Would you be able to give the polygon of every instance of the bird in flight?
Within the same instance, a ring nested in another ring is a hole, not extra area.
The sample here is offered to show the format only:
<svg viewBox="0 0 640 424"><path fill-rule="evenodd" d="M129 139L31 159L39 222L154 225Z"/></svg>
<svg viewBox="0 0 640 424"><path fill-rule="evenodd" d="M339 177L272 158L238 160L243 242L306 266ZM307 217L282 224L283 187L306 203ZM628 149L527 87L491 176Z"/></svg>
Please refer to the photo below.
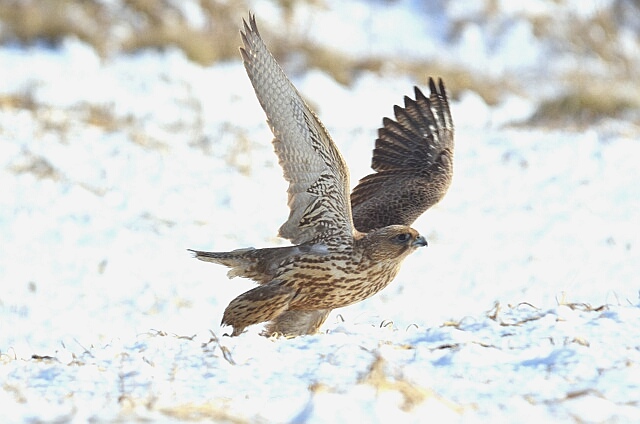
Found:
<svg viewBox="0 0 640 424"><path fill-rule="evenodd" d="M351 193L347 165L324 126L302 98L269 51L258 31L254 15L249 15L249 23L243 21L241 55L247 72L274 136L273 145L288 184L289 217L279 230L279 236L292 241L292 246L256 249L247 248L226 252L210 252L191 250L197 259L228 266L230 279L237 276L253 279L259 285L233 299L224 311L222 324L233 326L232 336L240 335L249 325L267 322L263 335L297 336L316 333L332 309L347 306L370 297L387 286L395 277L404 259L419 247L428 245L426 239L410 226L422 213L442 199L450 184L453 173L454 128L443 81L429 80L430 94L428 98L415 86L415 99L404 97L404 107L394 106L395 119L383 118L383 127L379 129L372 160L373 173L361 179Z"/></svg>

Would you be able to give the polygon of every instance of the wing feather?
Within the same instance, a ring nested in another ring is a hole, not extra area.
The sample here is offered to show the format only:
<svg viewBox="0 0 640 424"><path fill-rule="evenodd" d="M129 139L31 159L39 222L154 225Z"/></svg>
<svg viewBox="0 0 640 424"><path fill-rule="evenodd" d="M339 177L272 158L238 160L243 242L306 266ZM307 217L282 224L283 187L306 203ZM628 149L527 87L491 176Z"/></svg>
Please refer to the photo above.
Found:
<svg viewBox="0 0 640 424"><path fill-rule="evenodd" d="M244 46L240 48L245 67L259 101L267 116L268 123L274 135L273 145L286 179L289 183L288 194L289 217L279 230L279 235L297 244L324 238L338 240L343 237L352 238L354 230L350 206L348 169L344 160L325 128L301 97L272 55L261 38L256 25L255 17L251 14L248 25L244 20L244 29L241 33Z"/></svg>
<svg viewBox="0 0 640 424"><path fill-rule="evenodd" d="M354 224L358 230L364 232L390 225L411 225L422 213L442 199L449 187L453 173L454 128L444 84L440 78L437 85L429 78L430 96L426 97L419 88L415 86L415 100L405 96L404 107L394 106L395 120L383 118L383 127L379 129L372 160L372 168L375 172L361 179L351 194Z"/></svg>

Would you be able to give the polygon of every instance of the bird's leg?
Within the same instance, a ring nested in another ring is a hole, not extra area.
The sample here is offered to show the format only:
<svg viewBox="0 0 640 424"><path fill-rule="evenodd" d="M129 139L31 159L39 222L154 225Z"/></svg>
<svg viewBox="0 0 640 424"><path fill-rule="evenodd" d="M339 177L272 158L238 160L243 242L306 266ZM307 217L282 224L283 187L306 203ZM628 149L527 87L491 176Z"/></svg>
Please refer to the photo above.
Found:
<svg viewBox="0 0 640 424"><path fill-rule="evenodd" d="M322 310L286 310L269 323L262 334L266 336L271 336L276 334L280 334L286 336L296 336L316 333L327 318L332 309L324 309Z"/></svg>
<svg viewBox="0 0 640 424"><path fill-rule="evenodd" d="M225 310L222 321L222 325L229 325L233 327L233 331L232 336L236 336L242 333L245 327L274 319L287 310L291 300L295 295L295 291L290 288L281 286L279 281L275 280L268 284L257 287L244 293L232 300Z"/></svg>

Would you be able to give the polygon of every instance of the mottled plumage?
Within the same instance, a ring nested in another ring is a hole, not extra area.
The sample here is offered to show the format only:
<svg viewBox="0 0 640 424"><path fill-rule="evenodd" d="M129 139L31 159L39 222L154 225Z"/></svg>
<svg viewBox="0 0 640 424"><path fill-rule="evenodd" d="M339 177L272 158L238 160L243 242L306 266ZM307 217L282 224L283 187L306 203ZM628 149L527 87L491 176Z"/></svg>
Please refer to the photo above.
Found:
<svg viewBox="0 0 640 424"><path fill-rule="evenodd" d="M416 100L404 97L405 108L394 106L396 121L387 118L383 118L383 127L379 129L372 160L372 167L375 172L361 179L351 194L354 222L357 229L364 232L394 224L411 225L422 213L442 199L448 190L453 174L454 129L443 81L439 80L437 88L434 80L429 79L431 95L427 99L418 87L414 87Z"/></svg>
<svg viewBox="0 0 640 424"><path fill-rule="evenodd" d="M363 178L350 196L349 191L349 173L345 162L322 123L306 104L274 59L259 35L254 17L250 16L249 23L244 22L242 55L245 67L274 136L273 145L288 184L289 217L279 230L279 235L291 241L294 246L259 249L248 248L227 252L193 251L198 259L221 264L230 268L228 276L252 278L259 286L242 294L230 302L223 315L222 324L233 326L233 335L238 335L249 325L267 322L264 334L302 335L316 332L333 308L346 306L370 297L388 285L396 275L403 260L416 249L427 244L425 239L409 226L421 213L441 199L448 187L452 172L453 128L443 83L437 88L431 80L431 95L428 100L416 87L416 101L405 98L405 108L395 107L396 121L385 119L376 144L372 167L377 172Z"/></svg>

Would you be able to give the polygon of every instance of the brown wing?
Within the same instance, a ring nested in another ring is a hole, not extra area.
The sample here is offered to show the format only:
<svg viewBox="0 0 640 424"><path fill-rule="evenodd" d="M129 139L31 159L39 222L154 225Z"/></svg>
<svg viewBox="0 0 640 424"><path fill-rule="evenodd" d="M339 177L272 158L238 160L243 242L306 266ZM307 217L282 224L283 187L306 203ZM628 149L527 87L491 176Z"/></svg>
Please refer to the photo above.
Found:
<svg viewBox="0 0 640 424"><path fill-rule="evenodd" d="M241 33L244 47L240 49L246 70L254 88L259 101L267 116L269 125L274 135L273 145L289 185L288 191L289 219L280 227L279 234L297 244L324 238L335 240L344 237L351 239L354 230L349 201L349 174L344 160L323 125L306 104L273 57L260 37L254 16L250 16L249 23L244 22L244 29Z"/></svg>
<svg viewBox="0 0 640 424"><path fill-rule="evenodd" d="M365 232L390 225L411 225L422 213L442 199L450 184L453 172L454 129L444 84L440 78L438 85L430 78L429 83L431 92L429 98L425 97L419 88L415 87L415 100L405 96L405 107L394 106L395 120L383 118L383 127L379 129L372 160L372 167L375 172L361 179L351 194L354 226L360 231Z"/></svg>

